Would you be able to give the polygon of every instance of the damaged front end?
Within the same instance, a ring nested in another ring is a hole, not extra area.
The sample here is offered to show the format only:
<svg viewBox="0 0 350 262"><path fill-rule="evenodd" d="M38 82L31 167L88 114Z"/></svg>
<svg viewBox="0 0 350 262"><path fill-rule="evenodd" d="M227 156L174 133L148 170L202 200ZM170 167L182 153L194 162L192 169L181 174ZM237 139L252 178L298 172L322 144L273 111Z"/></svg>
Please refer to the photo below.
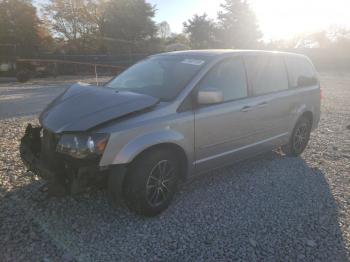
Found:
<svg viewBox="0 0 350 262"><path fill-rule="evenodd" d="M106 186L107 182L114 194L121 195L123 178L125 173L125 166L119 165L99 166L100 160L111 134L99 133L97 127L132 114L136 112L140 113L157 105L160 100L151 96L129 92L117 92L110 88L104 88L79 84L75 84L50 103L39 116L40 126L28 125L24 136L21 140L20 151L22 160L28 169L48 181L49 191L52 195L76 194L84 191L87 187Z"/></svg>
<svg viewBox="0 0 350 262"><path fill-rule="evenodd" d="M101 140L97 140L96 151L94 147L94 141L88 135L86 145L78 147L81 139L86 139L79 136L56 134L39 126L33 126L29 123L20 144L20 154L23 161L28 170L48 181L48 188L50 195L61 196L68 194L77 194L83 192L89 187L105 187L107 179L111 172L116 171L112 168L103 168L99 167L100 154L97 147L102 145L97 143Z"/></svg>

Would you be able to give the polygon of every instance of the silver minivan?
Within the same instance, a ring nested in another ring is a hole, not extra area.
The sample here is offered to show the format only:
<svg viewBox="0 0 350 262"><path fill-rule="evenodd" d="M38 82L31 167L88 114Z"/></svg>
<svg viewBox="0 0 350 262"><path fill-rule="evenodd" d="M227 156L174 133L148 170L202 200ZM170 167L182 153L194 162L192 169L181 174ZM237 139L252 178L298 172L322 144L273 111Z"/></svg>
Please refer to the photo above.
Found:
<svg viewBox="0 0 350 262"><path fill-rule="evenodd" d="M200 50L165 53L149 57L132 66L101 87L83 84L75 84L54 100L42 113L39 118L40 126L28 125L20 147L21 157L28 169L48 180L49 193L54 195L77 194L92 186L106 187L112 201L123 200L132 211L148 216L157 215L168 207L180 182L209 170L233 163L279 147L288 156L299 156L307 145L311 131L317 127L320 116L320 86L316 71L308 58L302 55L278 52L223 50Z"/></svg>

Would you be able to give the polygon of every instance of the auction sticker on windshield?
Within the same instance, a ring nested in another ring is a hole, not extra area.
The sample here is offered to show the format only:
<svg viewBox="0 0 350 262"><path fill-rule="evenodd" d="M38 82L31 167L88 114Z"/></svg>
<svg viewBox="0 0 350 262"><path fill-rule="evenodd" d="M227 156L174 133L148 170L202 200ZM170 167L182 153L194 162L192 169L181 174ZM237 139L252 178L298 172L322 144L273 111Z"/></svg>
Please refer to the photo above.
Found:
<svg viewBox="0 0 350 262"><path fill-rule="evenodd" d="M190 59L186 59L181 62L181 63L194 65L199 66L203 64L205 62L202 60Z"/></svg>

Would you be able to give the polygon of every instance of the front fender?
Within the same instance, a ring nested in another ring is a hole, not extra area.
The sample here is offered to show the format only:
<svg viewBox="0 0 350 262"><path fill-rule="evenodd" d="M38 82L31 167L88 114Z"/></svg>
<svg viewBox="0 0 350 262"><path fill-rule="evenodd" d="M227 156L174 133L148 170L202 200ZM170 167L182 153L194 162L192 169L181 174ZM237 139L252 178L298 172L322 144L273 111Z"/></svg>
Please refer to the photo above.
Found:
<svg viewBox="0 0 350 262"><path fill-rule="evenodd" d="M170 143L175 144L183 148L184 144L184 136L180 133L173 130L165 129L164 130L154 131L134 138L129 141L124 145L116 153L115 158L114 156L112 162L107 165L125 164L130 163L136 156L146 149L158 144L165 143ZM99 164L102 166L107 164L103 162Z"/></svg>
<svg viewBox="0 0 350 262"><path fill-rule="evenodd" d="M114 160L113 164L129 163L140 153L146 149L158 144L165 143L172 143L176 144L180 146L182 140L184 140L184 136L176 131L170 130L163 130L143 135L129 142L117 155Z"/></svg>

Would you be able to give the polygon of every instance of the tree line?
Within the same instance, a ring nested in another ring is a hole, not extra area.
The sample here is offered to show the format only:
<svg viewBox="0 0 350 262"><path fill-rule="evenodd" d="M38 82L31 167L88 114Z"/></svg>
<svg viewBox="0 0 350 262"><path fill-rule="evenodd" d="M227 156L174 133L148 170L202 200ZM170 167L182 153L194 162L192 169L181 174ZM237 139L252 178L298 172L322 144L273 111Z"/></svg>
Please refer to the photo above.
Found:
<svg viewBox="0 0 350 262"><path fill-rule="evenodd" d="M338 29L299 36L287 41L275 41L267 43L261 40L263 36L254 13L247 0L222 0L216 20L210 18L205 14L196 14L183 23L183 32L178 34L172 33L169 24L165 21L158 24L154 21L156 6L152 5L144 0L50 0L37 9L30 0L0 0L0 57L10 53L17 56L31 56L44 53L57 54L78 54L82 55L95 54L105 54L110 55L144 53L152 53L170 50L183 49L225 48L249 49L268 48L323 47L336 47L346 48L350 47L350 31L346 29Z"/></svg>

